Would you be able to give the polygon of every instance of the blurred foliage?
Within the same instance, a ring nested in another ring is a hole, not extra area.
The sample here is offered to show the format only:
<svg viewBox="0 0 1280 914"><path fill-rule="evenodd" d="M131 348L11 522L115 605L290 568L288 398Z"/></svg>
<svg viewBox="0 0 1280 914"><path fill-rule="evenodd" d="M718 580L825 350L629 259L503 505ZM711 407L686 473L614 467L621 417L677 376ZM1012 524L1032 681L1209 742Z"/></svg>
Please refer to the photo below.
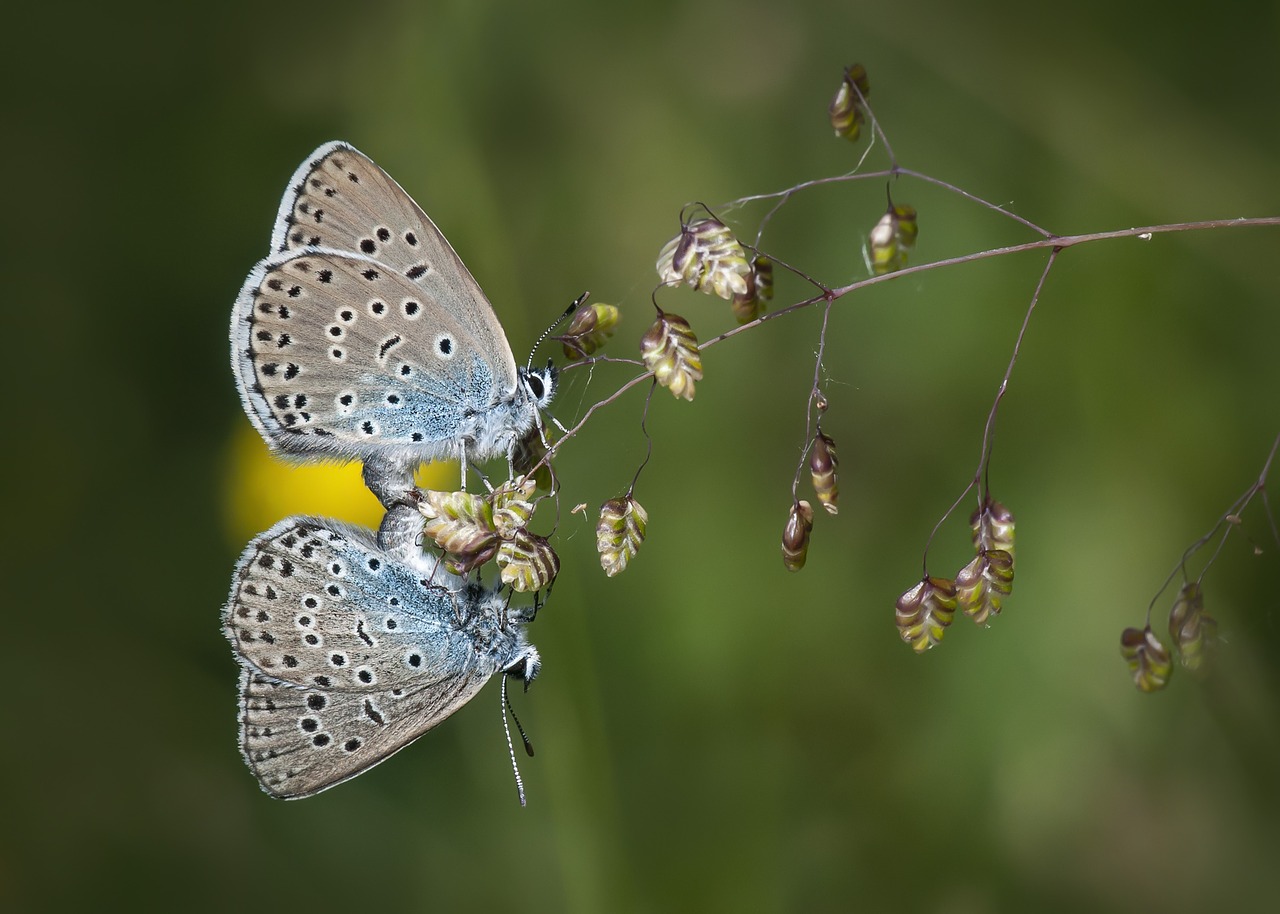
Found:
<svg viewBox="0 0 1280 914"><path fill-rule="evenodd" d="M917 657L894 632L894 599L919 576L923 542L976 466L982 423L1043 259L1011 257L886 283L842 301L831 315L823 428L840 444L840 515L817 517L805 570L789 575L778 558L778 530L802 448L819 310L783 319L705 352L696 402L653 399L654 456L634 493L650 514L643 548L617 579L599 570L592 508L625 491L644 453L638 390L603 412L556 465L566 489L556 544L564 570L530 633L546 665L517 708L539 751L522 767L530 806L517 806L493 686L441 728L368 775L314 799L285 804L262 796L235 751L235 667L218 625L235 558L250 535L291 512L354 517L374 509L353 468L284 472L252 436L235 396L226 343L231 301L266 241L287 176L319 142L343 137L373 156L429 210L495 302L517 355L584 289L622 309L608 352L629 355L649 322L654 259L688 201L715 203L849 170L860 147L833 136L826 108L843 66L866 64L875 108L904 165L945 178L1061 232L1280 212L1277 5L1249 1L1207 17L1089 0L1056 9L1011 2L876 7L819 3L229 3L211 7L135 3L14 11L5 61L6 313L16 329L4 369L20 407L6 447L11 680L0 906L7 910L304 908L606 910L1203 911L1265 908L1278 853L1275 549L1256 516L1224 553L1202 590L1225 641L1205 682L1177 674L1160 694L1138 694L1116 646L1181 553L1255 476L1277 427L1277 232L1227 230L1087 246L1066 253L1048 281L999 422L993 492L1019 516L1018 587L988 632L959 617L939 648ZM863 275L860 243L884 208L884 188L866 183L808 191L776 215L763 245L832 285ZM917 184L908 195L924 226L912 264L1025 239L1015 225ZM682 289L662 294L704 340L734 325L728 304ZM554 410L567 423L625 376L602 369L570 373ZM963 511L941 530L930 561L947 574L972 555ZM773 310L809 293L779 268ZM764 206L721 215L749 238Z"/></svg>

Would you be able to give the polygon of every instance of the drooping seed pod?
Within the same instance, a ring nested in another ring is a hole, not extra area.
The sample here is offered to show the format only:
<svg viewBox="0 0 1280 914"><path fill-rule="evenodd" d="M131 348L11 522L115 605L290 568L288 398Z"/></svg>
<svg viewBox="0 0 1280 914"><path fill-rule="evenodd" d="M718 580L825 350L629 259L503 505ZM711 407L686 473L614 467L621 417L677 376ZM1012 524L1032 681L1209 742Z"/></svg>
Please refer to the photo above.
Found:
<svg viewBox="0 0 1280 914"><path fill-rule="evenodd" d="M497 537L487 541L480 547L472 551L461 553L447 553L443 556L442 561L446 569L456 575L467 575L472 571L494 560L499 550L501 544Z"/></svg>
<svg viewBox="0 0 1280 914"><path fill-rule="evenodd" d="M838 459L834 441L819 430L815 435L810 451L809 462L813 487L819 501L828 513L834 515L838 513Z"/></svg>
<svg viewBox="0 0 1280 914"><path fill-rule="evenodd" d="M489 499L492 506L492 514L494 529L498 537L505 540L513 538L517 531L525 527L531 518L534 508L531 499L535 490L534 480L520 476L503 483L490 494Z"/></svg>
<svg viewBox="0 0 1280 914"><path fill-rule="evenodd" d="M560 563L558 556L545 538L519 528L511 539L503 541L497 552L497 563L501 571L501 581L515 591L524 593L541 591L548 588L558 574Z"/></svg>
<svg viewBox="0 0 1280 914"><path fill-rule="evenodd" d="M900 270L907 265L909 251L914 247L918 234L918 222L916 210L908 205L890 205L887 211L872 229L864 246L864 257L868 270L877 276Z"/></svg>
<svg viewBox="0 0 1280 914"><path fill-rule="evenodd" d="M677 285L683 282L689 284L693 289L731 301L735 296L747 293L747 278L751 272L751 266L741 245L728 227L713 217L682 226L681 235L670 240L662 249L656 264L657 271L662 282Z"/></svg>
<svg viewBox="0 0 1280 914"><path fill-rule="evenodd" d="M941 641L947 628L952 622L957 604L957 593L955 583L948 579L928 576L907 591L898 599L895 609L895 621L902 640L911 645L917 653L923 653Z"/></svg>
<svg viewBox="0 0 1280 914"><path fill-rule="evenodd" d="M447 565L456 573L464 573L492 559L496 551L498 538L494 525L492 505L486 497L466 492L447 492L422 489L418 509L424 518L423 535L447 554Z"/></svg>
<svg viewBox="0 0 1280 914"><path fill-rule="evenodd" d="M773 265L771 259L758 255L752 260L750 273L747 278L747 291L741 295L735 295L732 300L732 308L735 318L739 324L745 324L759 317L766 309L767 302L773 299Z"/></svg>
<svg viewBox="0 0 1280 914"><path fill-rule="evenodd" d="M869 93L869 84L865 68L860 64L855 64L845 69L841 84L829 105L829 118L836 136L855 141L859 138L862 125L865 121L865 99Z"/></svg>
<svg viewBox="0 0 1280 914"><path fill-rule="evenodd" d="M1008 553L1011 559L1014 557L1014 543L1015 523L1014 516L1005 506L988 496L970 517L970 523L974 548L979 552L997 550L1002 550Z"/></svg>
<svg viewBox="0 0 1280 914"><path fill-rule="evenodd" d="M660 251L655 266L661 282L677 286L688 281L691 275L696 277L698 270L695 259L698 252L691 224L682 223L680 233L664 244Z"/></svg>
<svg viewBox="0 0 1280 914"><path fill-rule="evenodd" d="M1199 672L1204 666L1217 639L1217 621L1204 611L1202 590L1197 582L1187 582L1181 588L1171 610L1169 621L1170 634L1182 665L1191 672Z"/></svg>
<svg viewBox="0 0 1280 914"><path fill-rule="evenodd" d="M656 320L641 340L641 355L646 368L653 373L658 383L668 388L675 397L692 401L695 391L695 382L703 378L701 360L697 340L689 324L684 318L674 314L660 312Z"/></svg>
<svg viewBox="0 0 1280 914"><path fill-rule="evenodd" d="M798 500L790 508L782 537L781 548L784 567L793 572L801 570L806 562L814 515L812 507L807 500Z"/></svg>
<svg viewBox="0 0 1280 914"><path fill-rule="evenodd" d="M555 473L550 461L542 462L548 453L546 439L550 439L553 431L545 426L540 428L535 426L516 445L512 453L512 468L517 477L531 477L538 488L549 491L555 487Z"/></svg>
<svg viewBox="0 0 1280 914"><path fill-rule="evenodd" d="M898 239L904 251L909 251L914 248L918 239L918 214L914 207L907 205L895 205L888 211L896 217L897 222L896 226Z"/></svg>
<svg viewBox="0 0 1280 914"><path fill-rule="evenodd" d="M756 279L756 291L757 297L763 304L772 300L774 296L774 264L770 258L757 254L751 262L752 272Z"/></svg>
<svg viewBox="0 0 1280 914"><path fill-rule="evenodd" d="M1144 629L1126 628L1121 634L1121 652L1128 665L1136 687L1141 691L1148 693L1162 689L1166 686L1172 671L1172 662L1167 648L1157 639L1149 626Z"/></svg>
<svg viewBox="0 0 1280 914"><path fill-rule="evenodd" d="M581 360L593 354L602 347L607 339L612 336L619 319L619 311L616 306L600 303L593 303L576 311L564 333L560 336L565 356L571 360Z"/></svg>
<svg viewBox="0 0 1280 914"><path fill-rule="evenodd" d="M611 499L602 505L596 530L598 551L602 568L611 577L623 572L637 552L645 536L647 527L647 513L634 497L629 496Z"/></svg>
<svg viewBox="0 0 1280 914"><path fill-rule="evenodd" d="M956 575L955 582L958 606L979 625L987 626L991 617L1001 612L1003 598L1011 593L1014 574L1012 557L1004 550L983 550Z"/></svg>

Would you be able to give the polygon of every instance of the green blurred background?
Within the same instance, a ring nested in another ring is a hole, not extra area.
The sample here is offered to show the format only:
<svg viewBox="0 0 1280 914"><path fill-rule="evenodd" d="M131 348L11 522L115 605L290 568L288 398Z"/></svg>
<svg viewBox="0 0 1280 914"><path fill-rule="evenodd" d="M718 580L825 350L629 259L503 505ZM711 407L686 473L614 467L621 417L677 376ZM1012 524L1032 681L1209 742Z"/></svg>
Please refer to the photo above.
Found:
<svg viewBox="0 0 1280 914"><path fill-rule="evenodd" d="M795 315L709 351L693 404L658 393L649 421L655 452L636 492L651 514L649 540L627 574L607 580L596 565L590 521L567 510L623 493L644 453L638 390L604 412L558 463L566 486L557 542L565 569L530 634L545 656L544 674L516 706L540 751L522 766L530 805L517 806L493 686L455 718L372 773L312 800L278 803L261 794L235 750L235 665L218 626L233 564L248 538L290 512L369 518L374 505L351 471L289 472L271 464L236 400L226 342L229 309L246 271L262 254L287 176L319 142L342 137L371 154L430 211L489 293L521 359L538 333L583 289L625 310L614 352L629 355L648 321L654 259L687 201L720 202L850 170L858 149L830 136L825 109L845 64L862 61L901 164L947 179L1061 233L1218 217L1280 214L1280 13L1275 2L1223 3L1196 16L1091 0L1055 7L1018 3L354 3L43 6L7 14L4 274L14 348L3 362L21 417L6 433L6 647L15 691L6 702L0 904L8 910L180 908L600 911L1203 911L1269 907L1277 854L1277 551L1256 508L1231 542L1204 583L1228 641L1209 683L1182 673L1159 695L1137 694L1117 650L1180 555L1255 477L1279 425L1280 234L1269 228L1127 240L1070 250L1049 280L999 421L995 492L1018 516L1018 584L1003 616L986 632L959 618L941 647L921 658L897 640L892 603L918 576L925 539L975 468L983 421L1044 257L1005 258L875 286L834 309L826 363L827 422L842 457L842 513L818 518L807 569L788 575L778 557L820 313ZM832 186L801 195L773 221L765 245L832 285L862 276L860 238L883 209L882 184ZM899 181L894 197L920 209L918 263L1031 238L1011 223L925 186ZM606 368L571 375L554 411L567 423L631 372ZM682 290L661 299L707 338L732 325L725 303ZM934 573L951 574L968 551L964 512L945 526L931 554ZM796 280L779 278L777 305L808 294ZM735 213L747 238L764 209Z"/></svg>

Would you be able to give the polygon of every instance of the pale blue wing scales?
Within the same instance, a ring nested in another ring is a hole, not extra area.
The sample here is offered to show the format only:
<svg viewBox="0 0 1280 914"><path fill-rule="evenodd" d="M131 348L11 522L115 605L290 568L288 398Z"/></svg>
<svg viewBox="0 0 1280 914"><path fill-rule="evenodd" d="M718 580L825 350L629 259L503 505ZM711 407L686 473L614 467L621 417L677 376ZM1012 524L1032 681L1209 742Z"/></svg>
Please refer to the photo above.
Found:
<svg viewBox="0 0 1280 914"><path fill-rule="evenodd" d="M537 653L525 644L518 624L500 628L497 610L502 603L490 593L442 571L427 582L418 571L377 550L369 532L324 519L302 517L284 520L251 542L238 564L224 618L224 630L241 663L240 742L245 760L266 791L280 797L304 797L353 777L407 745L463 706L495 673Z"/></svg>
<svg viewBox="0 0 1280 914"><path fill-rule="evenodd" d="M480 356L483 343L424 286L367 257L318 249L269 258L251 272L237 301L232 324L233 361L247 413L268 442L284 453L364 460L374 455L422 462L456 455L476 416L486 416L503 394L492 364Z"/></svg>
<svg viewBox="0 0 1280 914"><path fill-rule="evenodd" d="M438 568L432 578L378 550L369 531L318 518L289 518L252 541L238 564L224 618L225 631L240 660L271 678L302 687L369 691L401 689L439 682L475 666L487 677L509 661L516 638L496 628L495 599L488 592Z"/></svg>

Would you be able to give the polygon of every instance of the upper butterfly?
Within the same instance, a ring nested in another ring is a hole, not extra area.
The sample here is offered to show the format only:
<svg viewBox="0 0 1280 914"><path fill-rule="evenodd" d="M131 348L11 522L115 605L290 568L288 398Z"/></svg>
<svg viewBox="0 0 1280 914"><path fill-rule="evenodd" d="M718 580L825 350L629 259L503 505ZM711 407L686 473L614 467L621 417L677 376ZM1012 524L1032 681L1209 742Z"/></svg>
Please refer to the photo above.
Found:
<svg viewBox="0 0 1280 914"><path fill-rule="evenodd" d="M271 254L251 270L236 301L231 323L232 365L246 413L273 449L291 456L364 461L366 481L384 504L398 501L420 463L443 459L482 460L507 454L532 431L554 391L555 369L518 369L500 323L480 287L439 230L407 193L373 161L344 142L330 142L318 148L295 172L281 203L271 239Z"/></svg>

